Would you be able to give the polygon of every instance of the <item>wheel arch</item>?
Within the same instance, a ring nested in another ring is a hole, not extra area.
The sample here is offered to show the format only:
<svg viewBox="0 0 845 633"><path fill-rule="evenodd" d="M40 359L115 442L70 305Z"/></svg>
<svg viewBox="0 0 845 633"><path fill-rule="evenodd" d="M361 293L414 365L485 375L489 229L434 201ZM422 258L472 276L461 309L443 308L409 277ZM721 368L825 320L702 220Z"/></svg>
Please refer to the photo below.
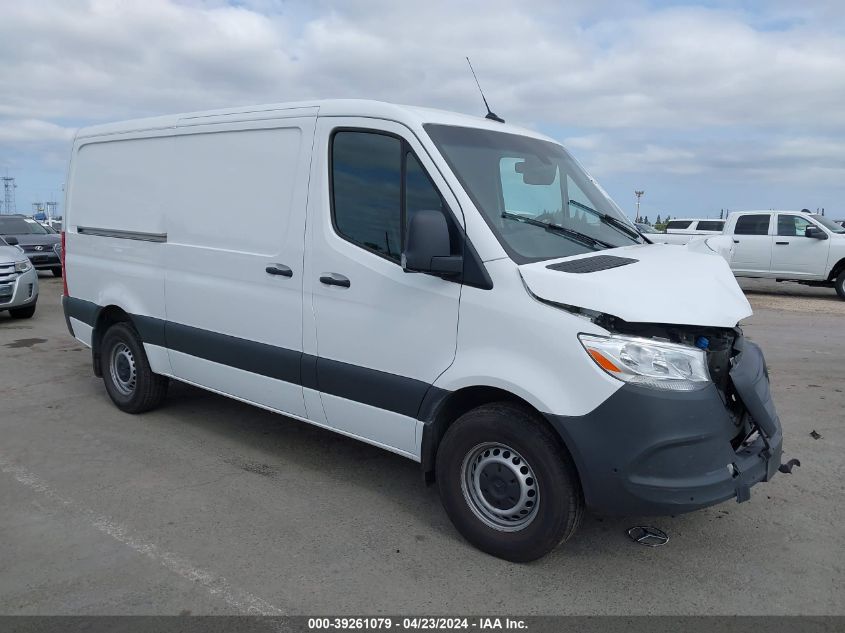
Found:
<svg viewBox="0 0 845 633"><path fill-rule="evenodd" d="M94 374L98 377L102 377L102 369L100 359L100 349L103 337L106 331L114 324L123 322L127 322L134 325L131 316L124 310L116 305L112 304L99 309L97 312L91 338L91 343Z"/></svg>
<svg viewBox="0 0 845 633"><path fill-rule="evenodd" d="M828 281L835 281L840 273L845 270L845 257L844 257L834 264L828 277Z"/></svg>
<svg viewBox="0 0 845 633"><path fill-rule="evenodd" d="M455 391L449 391L432 389L427 393L420 410L419 418L423 423L420 458L421 468L425 483L432 484L435 480L435 468L437 451L443 437L450 426L463 414L482 405L497 402L511 402L537 414L539 419L550 429L558 440L562 449L572 458L572 452L564 439L550 422L545 414L523 398L505 389L486 385L476 385L461 388ZM582 478L577 462L573 459L578 477Z"/></svg>

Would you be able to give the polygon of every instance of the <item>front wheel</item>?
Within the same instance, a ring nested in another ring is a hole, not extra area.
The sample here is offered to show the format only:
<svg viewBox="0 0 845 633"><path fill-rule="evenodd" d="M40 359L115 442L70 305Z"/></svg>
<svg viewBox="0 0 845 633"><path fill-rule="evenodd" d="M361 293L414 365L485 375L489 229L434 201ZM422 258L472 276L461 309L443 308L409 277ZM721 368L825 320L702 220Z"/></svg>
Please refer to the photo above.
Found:
<svg viewBox="0 0 845 633"><path fill-rule="evenodd" d="M503 402L481 406L461 416L447 431L438 449L436 461L436 473L441 499L448 515L458 531L476 547L495 556L514 562L526 562L540 558L571 537L581 520L584 504L580 483L571 458L551 429L534 413L516 404Z"/></svg>
<svg viewBox="0 0 845 633"><path fill-rule="evenodd" d="M839 274L835 281L835 288L838 295L841 299L845 300L845 270L842 270Z"/></svg>
<svg viewBox="0 0 845 633"><path fill-rule="evenodd" d="M50 269L54 277L61 277L63 272L63 270L61 266L57 266L59 267L53 267Z"/></svg>
<svg viewBox="0 0 845 633"><path fill-rule="evenodd" d="M168 379L152 372L139 336L130 323L118 323L111 326L104 334L100 348L100 358L104 383L109 396L117 407L126 413L141 413L157 407L164 399L167 393Z"/></svg>

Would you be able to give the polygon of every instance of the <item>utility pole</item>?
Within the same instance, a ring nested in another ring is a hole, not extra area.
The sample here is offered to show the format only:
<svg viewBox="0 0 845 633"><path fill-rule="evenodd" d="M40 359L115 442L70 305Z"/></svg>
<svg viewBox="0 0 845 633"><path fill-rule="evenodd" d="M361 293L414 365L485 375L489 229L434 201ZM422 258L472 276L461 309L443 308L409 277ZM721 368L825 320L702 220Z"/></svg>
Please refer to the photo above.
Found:
<svg viewBox="0 0 845 633"><path fill-rule="evenodd" d="M644 190L635 190L636 202L636 215L637 221L639 221L640 215L640 199L645 194Z"/></svg>
<svg viewBox="0 0 845 633"><path fill-rule="evenodd" d="M8 214L13 214L17 213L15 197L15 190L17 186L15 183L15 178L7 175L0 178L3 182L4 190L4 202L3 213Z"/></svg>

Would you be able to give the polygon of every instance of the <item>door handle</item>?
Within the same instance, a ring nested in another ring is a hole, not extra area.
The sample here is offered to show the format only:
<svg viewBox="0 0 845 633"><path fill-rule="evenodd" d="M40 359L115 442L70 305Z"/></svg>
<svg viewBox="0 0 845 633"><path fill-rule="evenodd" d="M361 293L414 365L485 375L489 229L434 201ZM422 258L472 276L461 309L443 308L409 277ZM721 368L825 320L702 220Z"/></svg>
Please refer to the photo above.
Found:
<svg viewBox="0 0 845 633"><path fill-rule="evenodd" d="M343 275L336 273L324 273L319 278L320 282L326 285L330 285L349 288L351 284L349 279Z"/></svg>
<svg viewBox="0 0 845 633"><path fill-rule="evenodd" d="M277 275L287 277L292 277L293 275L291 268L285 265L277 263L268 265L265 269L266 273L273 275Z"/></svg>
<svg viewBox="0 0 845 633"><path fill-rule="evenodd" d="M739 244L741 242L738 240L734 239L733 241L735 244Z"/></svg>
<svg viewBox="0 0 845 633"><path fill-rule="evenodd" d="M789 242L787 241L776 241L775 244L778 245L789 245Z"/></svg>

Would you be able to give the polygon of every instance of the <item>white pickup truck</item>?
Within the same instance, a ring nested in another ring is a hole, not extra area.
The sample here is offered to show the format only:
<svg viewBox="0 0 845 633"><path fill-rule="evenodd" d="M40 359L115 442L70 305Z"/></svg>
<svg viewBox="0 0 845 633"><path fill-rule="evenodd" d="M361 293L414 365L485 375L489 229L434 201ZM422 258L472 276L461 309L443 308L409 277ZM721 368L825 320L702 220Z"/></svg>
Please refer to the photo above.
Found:
<svg viewBox="0 0 845 633"><path fill-rule="evenodd" d="M692 239L696 237L717 235L722 233L726 221L719 219L673 219L668 222L663 233L648 233L647 237L654 243L676 244L681 245L686 244Z"/></svg>
<svg viewBox="0 0 845 633"><path fill-rule="evenodd" d="M730 213L726 221L723 234L732 238L734 245L728 262L736 277L772 278L780 281L795 281L806 285L834 287L839 297L845 300L845 228L821 215L795 211L742 211Z"/></svg>

